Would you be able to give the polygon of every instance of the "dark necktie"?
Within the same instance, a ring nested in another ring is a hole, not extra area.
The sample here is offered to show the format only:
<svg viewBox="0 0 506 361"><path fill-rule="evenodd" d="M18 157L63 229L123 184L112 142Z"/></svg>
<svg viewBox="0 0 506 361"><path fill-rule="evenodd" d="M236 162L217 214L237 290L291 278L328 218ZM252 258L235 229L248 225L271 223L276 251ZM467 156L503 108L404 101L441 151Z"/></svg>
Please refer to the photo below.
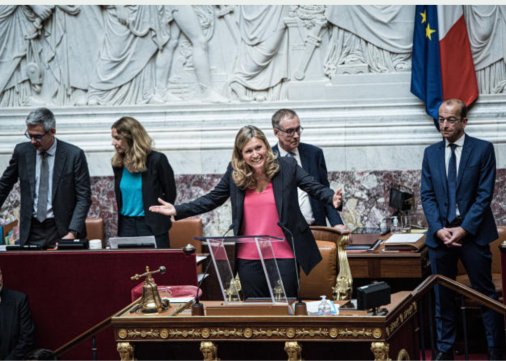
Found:
<svg viewBox="0 0 506 361"><path fill-rule="evenodd" d="M42 223L46 220L47 216L47 206L49 187L49 170L47 158L49 153L43 152L40 153L42 159L41 162L40 177L38 194L37 213L37 220Z"/></svg>
<svg viewBox="0 0 506 361"><path fill-rule="evenodd" d="M456 201L457 179L457 166L455 150L458 145L450 144L451 150L452 151L450 161L448 167L448 203L449 201L448 214L447 219L450 224L455 220L456 216Z"/></svg>

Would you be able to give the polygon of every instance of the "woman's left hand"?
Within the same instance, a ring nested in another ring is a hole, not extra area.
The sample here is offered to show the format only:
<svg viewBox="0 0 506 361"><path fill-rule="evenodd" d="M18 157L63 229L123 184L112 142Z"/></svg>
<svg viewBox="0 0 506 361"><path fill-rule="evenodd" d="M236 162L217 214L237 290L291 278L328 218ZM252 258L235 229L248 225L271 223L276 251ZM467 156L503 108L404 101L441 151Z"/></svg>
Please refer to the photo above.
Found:
<svg viewBox="0 0 506 361"><path fill-rule="evenodd" d="M337 209L341 205L342 199L342 188L339 188L336 192L333 197L333 207Z"/></svg>

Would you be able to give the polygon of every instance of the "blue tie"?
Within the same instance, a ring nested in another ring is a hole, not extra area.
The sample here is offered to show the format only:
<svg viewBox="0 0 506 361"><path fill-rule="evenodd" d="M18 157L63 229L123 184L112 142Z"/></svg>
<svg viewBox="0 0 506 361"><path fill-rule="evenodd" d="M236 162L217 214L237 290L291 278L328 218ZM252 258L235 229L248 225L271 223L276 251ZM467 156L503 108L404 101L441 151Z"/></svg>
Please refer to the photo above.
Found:
<svg viewBox="0 0 506 361"><path fill-rule="evenodd" d="M293 154L289 152L287 152L286 157L293 157Z"/></svg>
<svg viewBox="0 0 506 361"><path fill-rule="evenodd" d="M456 157L455 150L457 146L456 144L450 144L451 150L452 152L448 168L448 200L449 204L448 211L448 215L447 217L448 223L452 223L456 217L456 202L457 180L457 170Z"/></svg>

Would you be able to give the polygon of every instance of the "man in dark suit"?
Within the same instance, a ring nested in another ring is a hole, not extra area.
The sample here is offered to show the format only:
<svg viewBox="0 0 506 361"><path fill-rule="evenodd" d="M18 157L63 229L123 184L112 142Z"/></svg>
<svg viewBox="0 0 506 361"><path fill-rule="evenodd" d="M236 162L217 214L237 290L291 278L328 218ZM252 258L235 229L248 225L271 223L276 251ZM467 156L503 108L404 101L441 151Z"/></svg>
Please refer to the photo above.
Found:
<svg viewBox="0 0 506 361"><path fill-rule="evenodd" d="M23 359L24 355L33 348L34 340L33 336L34 330L34 326L31 319L31 314L28 302L27 296L23 293L3 288L3 278L1 268L0 270L0 360L12 360Z"/></svg>
<svg viewBox="0 0 506 361"><path fill-rule="evenodd" d="M443 102L439 109L439 123L443 141L426 148L423 161L422 172L421 198L424 211L429 227L426 237L433 274L439 274L455 279L457 272L457 264L459 257L467 271L473 288L491 298L497 298L491 275L491 255L489 243L498 238L497 229L490 205L493 197L496 169L494 149L491 143L468 136L463 132L467 124L466 107L461 100L451 99ZM454 293L448 289L437 285L436 290L436 303L437 343L438 351L435 360L453 360L453 347L456 331L455 302ZM504 333L503 316L489 309L482 308L483 319L486 330L489 353L489 359L501 359L504 343Z"/></svg>
<svg viewBox="0 0 506 361"><path fill-rule="evenodd" d="M272 124L275 136L278 138L278 143L271 149L281 157L289 156L295 158L298 164L318 182L327 187L330 187L328 179L326 163L322 149L312 145L300 142L302 130L299 117L293 110L287 109L279 109L272 117ZM331 206L327 206L315 199L311 197L305 192L299 189L298 194L300 207L306 221L310 225L323 226L327 225L326 218L328 218L330 225L341 230L347 230L337 210Z"/></svg>
<svg viewBox="0 0 506 361"><path fill-rule="evenodd" d="M65 239L86 238L85 220L91 204L91 197L90 178L86 158L83 151L77 147L55 138L56 130L56 124L54 115L49 109L39 108L29 114L26 121L27 127L25 135L32 141L18 144L15 148L11 160L0 181L0 208L14 185L19 179L21 195L20 228L20 244L34 244L44 246L53 246L58 239Z"/></svg>

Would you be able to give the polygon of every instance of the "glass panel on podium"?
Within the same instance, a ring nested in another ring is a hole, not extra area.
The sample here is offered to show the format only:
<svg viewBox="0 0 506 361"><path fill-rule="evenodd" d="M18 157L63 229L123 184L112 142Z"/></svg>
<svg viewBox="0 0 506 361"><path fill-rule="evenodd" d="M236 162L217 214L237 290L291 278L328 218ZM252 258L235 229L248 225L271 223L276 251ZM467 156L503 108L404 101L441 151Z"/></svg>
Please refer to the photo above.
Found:
<svg viewBox="0 0 506 361"><path fill-rule="evenodd" d="M236 247L248 244L253 245L252 249L256 249L257 255L262 267L269 293L265 297L252 299L245 299L245 304L288 304L286 294L272 246L272 242L284 242L283 238L263 235L259 236L221 237L200 237L194 239L207 242L223 296L224 300L227 305L234 304L243 304L241 300L238 285L235 279L225 247L225 243L235 243Z"/></svg>

